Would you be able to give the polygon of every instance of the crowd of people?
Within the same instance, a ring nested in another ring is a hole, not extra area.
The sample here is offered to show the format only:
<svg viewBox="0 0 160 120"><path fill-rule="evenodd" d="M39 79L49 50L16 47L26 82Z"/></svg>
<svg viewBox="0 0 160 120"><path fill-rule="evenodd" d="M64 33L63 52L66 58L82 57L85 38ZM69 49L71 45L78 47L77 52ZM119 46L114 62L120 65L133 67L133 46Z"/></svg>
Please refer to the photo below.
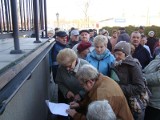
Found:
<svg viewBox="0 0 160 120"><path fill-rule="evenodd" d="M147 36L144 33L145 28L141 25L138 30L132 32L130 36L126 31L124 27L121 27L117 30L113 29L110 37L108 30L102 29L98 32L94 29L86 29L80 30L72 28L68 34L64 31L57 28L55 30L55 34L49 34L49 36L55 38L55 43L50 52L50 63L53 79L58 86L58 102L62 102L70 104L70 109L67 110L69 117L58 117L58 119L63 120L126 120L160 120L160 96L159 92L160 88L160 39L155 37L155 31L150 31Z"/></svg>

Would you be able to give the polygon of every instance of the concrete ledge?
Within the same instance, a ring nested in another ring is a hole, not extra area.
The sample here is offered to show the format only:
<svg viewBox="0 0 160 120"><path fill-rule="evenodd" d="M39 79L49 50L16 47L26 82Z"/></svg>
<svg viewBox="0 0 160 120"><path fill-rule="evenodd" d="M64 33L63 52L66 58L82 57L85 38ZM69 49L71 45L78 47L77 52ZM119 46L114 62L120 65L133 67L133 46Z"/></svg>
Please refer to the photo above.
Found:
<svg viewBox="0 0 160 120"><path fill-rule="evenodd" d="M47 40L44 42L38 45L40 46L36 47L37 48L30 51L30 52L26 54L21 56L19 59L14 61L15 62L10 63L10 66L13 66L9 68L1 73L0 78L0 89L1 89L11 80L22 70L35 58L50 45L54 42L54 39L50 40Z"/></svg>

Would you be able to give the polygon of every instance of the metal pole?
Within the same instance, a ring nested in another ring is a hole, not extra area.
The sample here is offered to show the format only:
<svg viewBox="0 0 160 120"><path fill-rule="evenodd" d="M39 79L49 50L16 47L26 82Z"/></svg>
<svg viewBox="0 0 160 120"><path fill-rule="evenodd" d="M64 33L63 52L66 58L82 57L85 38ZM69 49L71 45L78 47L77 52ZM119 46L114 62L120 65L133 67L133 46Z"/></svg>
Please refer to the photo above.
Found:
<svg viewBox="0 0 160 120"><path fill-rule="evenodd" d="M13 32L14 42L14 46L15 50L13 50L9 53L14 54L19 54L23 53L20 49L19 40L18 35L19 37L18 33L19 29L18 31L18 22L17 7L17 0L11 0L11 6L12 20Z"/></svg>
<svg viewBox="0 0 160 120"><path fill-rule="evenodd" d="M57 26L59 29L59 13L56 13L57 21Z"/></svg>
<svg viewBox="0 0 160 120"><path fill-rule="evenodd" d="M46 0L44 0L44 9L45 21L45 37L48 38L47 23L47 9Z"/></svg>
<svg viewBox="0 0 160 120"><path fill-rule="evenodd" d="M40 0L40 9L41 7L40 12L40 16L41 26L42 34L42 38L44 38L44 4L43 0Z"/></svg>
<svg viewBox="0 0 160 120"><path fill-rule="evenodd" d="M41 41L39 39L39 10L38 5L39 7L38 2L38 0L33 0L34 12L34 26L36 38L36 42L35 40L34 43L41 43Z"/></svg>

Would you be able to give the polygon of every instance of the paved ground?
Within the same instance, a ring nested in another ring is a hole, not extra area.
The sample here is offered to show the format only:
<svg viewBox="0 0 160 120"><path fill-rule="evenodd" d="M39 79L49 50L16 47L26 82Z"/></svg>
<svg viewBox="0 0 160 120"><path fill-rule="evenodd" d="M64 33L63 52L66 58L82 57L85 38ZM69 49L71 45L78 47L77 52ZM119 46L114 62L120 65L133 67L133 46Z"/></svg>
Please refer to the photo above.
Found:
<svg viewBox="0 0 160 120"><path fill-rule="evenodd" d="M41 43L34 43L35 39L36 38L20 38L19 40L20 46L20 50L24 51L23 52L22 54L10 54L11 50L14 50L14 42L13 38L9 38L11 39L0 39L0 73L4 71L6 69L10 67L15 64L17 60L28 54L30 52L34 50L42 44L47 40L49 39L39 39L43 42Z"/></svg>

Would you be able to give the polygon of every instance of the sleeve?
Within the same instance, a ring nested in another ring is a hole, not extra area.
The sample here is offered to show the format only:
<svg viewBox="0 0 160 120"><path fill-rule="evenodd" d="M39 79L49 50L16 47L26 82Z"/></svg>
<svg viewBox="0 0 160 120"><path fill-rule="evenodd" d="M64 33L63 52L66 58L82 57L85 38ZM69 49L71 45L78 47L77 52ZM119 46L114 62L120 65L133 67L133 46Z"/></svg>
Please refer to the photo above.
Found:
<svg viewBox="0 0 160 120"><path fill-rule="evenodd" d="M80 113L76 113L73 118L73 120L86 120L86 116L85 115Z"/></svg>
<svg viewBox="0 0 160 120"><path fill-rule="evenodd" d="M147 84L151 86L160 85L160 66L159 66L157 71L156 71L152 73L143 74L147 82Z"/></svg>
<svg viewBox="0 0 160 120"><path fill-rule="evenodd" d="M66 97L67 92L68 94L69 89L66 87L65 86L63 82L63 80L60 67L59 67L57 71L57 73L55 81L58 85L59 88L65 97Z"/></svg>

